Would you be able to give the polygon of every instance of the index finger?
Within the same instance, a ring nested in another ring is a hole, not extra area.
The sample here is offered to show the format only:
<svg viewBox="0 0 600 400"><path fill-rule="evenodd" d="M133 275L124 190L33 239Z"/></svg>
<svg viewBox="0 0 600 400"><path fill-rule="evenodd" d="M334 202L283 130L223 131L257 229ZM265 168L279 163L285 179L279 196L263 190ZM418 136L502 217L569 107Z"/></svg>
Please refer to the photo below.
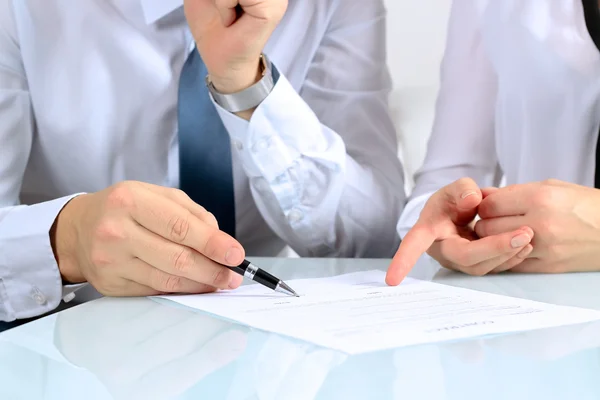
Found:
<svg viewBox="0 0 600 400"><path fill-rule="evenodd" d="M484 199L490 195L497 192L500 189L496 187L487 187L481 189L482 197Z"/></svg>
<svg viewBox="0 0 600 400"><path fill-rule="evenodd" d="M528 210L528 204L534 193L535 188L531 185L522 185L513 185L498 189L489 194L484 198L479 206L478 212L481 218L490 218L506 216L524 215Z"/></svg>
<svg viewBox="0 0 600 400"><path fill-rule="evenodd" d="M136 194L139 198L135 206L131 208L131 215L135 221L147 229L159 235L172 242L189 247L218 263L230 266L236 266L244 261L244 249L234 238L201 220L189 210L172 200L147 190L139 190Z"/></svg>
<svg viewBox="0 0 600 400"><path fill-rule="evenodd" d="M434 232L427 226L421 223L417 223L409 231L401 242L399 248L394 257L388 269L386 276L386 283L391 286L395 286L400 284L417 262L420 257L429 249L436 239Z"/></svg>

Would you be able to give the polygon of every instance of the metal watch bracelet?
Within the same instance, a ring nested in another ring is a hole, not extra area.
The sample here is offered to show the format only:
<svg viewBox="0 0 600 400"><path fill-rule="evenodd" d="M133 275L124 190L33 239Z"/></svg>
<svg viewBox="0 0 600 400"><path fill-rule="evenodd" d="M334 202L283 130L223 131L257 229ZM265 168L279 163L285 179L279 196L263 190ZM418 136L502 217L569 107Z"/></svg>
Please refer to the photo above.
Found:
<svg viewBox="0 0 600 400"><path fill-rule="evenodd" d="M207 75L206 79L206 83L212 96L217 104L229 112L234 113L248 110L256 107L261 104L264 100L271 92L274 86L274 82L271 64L266 55L261 54L261 62L263 66L263 76L257 83L239 92L230 94L225 94L218 92Z"/></svg>

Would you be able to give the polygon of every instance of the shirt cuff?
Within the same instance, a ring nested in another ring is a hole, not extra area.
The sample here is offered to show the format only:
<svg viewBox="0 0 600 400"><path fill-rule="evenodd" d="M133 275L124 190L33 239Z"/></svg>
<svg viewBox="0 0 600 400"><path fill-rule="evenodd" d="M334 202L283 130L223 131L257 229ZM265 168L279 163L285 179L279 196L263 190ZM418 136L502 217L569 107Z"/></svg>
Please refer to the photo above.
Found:
<svg viewBox="0 0 600 400"><path fill-rule="evenodd" d="M18 206L9 211L0 224L0 257L0 314L4 314L1 318L9 321L38 316L51 311L58 307L63 296L68 296L83 285L70 285L66 288L63 287L61 275L51 246L49 233L56 218L65 205L78 194L30 206Z"/></svg>
<svg viewBox="0 0 600 400"><path fill-rule="evenodd" d="M234 150L238 154L246 172L250 178L262 177L270 184L284 175L303 154L326 152L328 145L327 139L321 134L322 128L318 119L315 114L296 91L284 75L278 73L273 64L274 73L277 77L273 90L256 109L249 122L243 119L221 107L213 100L221 119L231 138Z"/></svg>

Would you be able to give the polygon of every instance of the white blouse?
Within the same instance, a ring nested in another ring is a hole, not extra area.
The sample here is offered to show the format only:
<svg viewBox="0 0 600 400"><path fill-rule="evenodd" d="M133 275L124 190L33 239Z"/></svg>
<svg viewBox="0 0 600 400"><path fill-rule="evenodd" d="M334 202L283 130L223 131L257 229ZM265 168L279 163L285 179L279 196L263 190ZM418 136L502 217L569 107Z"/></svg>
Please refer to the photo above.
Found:
<svg viewBox="0 0 600 400"><path fill-rule="evenodd" d="M482 187L500 184L503 177L509 185L553 178L587 186L594 186L596 150L600 121L600 53L587 28L582 0L456 0L452 6L446 50L442 64L440 91L436 107L436 116L424 164L415 176L416 186L398 224L398 232L403 237L416 221L427 199L437 190L461 177L471 177Z"/></svg>

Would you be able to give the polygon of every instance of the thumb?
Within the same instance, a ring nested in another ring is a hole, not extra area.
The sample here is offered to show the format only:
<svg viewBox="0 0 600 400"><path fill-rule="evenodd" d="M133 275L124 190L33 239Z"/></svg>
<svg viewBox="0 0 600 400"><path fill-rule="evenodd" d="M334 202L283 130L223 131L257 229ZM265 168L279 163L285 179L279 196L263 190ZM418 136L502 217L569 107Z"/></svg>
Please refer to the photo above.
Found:
<svg viewBox="0 0 600 400"><path fill-rule="evenodd" d="M409 231L401 242L399 248L394 257L388 269L386 276L386 283L391 286L395 286L400 284L414 266L420 257L429 249L436 239L435 231L426 224L418 221Z"/></svg>
<svg viewBox="0 0 600 400"><path fill-rule="evenodd" d="M447 215L456 226L464 226L470 223L475 217L477 213L477 208L482 200L482 193L475 181L469 178L463 178L445 187L439 193L438 201L442 203L437 205L437 212L441 212L443 217Z"/></svg>

